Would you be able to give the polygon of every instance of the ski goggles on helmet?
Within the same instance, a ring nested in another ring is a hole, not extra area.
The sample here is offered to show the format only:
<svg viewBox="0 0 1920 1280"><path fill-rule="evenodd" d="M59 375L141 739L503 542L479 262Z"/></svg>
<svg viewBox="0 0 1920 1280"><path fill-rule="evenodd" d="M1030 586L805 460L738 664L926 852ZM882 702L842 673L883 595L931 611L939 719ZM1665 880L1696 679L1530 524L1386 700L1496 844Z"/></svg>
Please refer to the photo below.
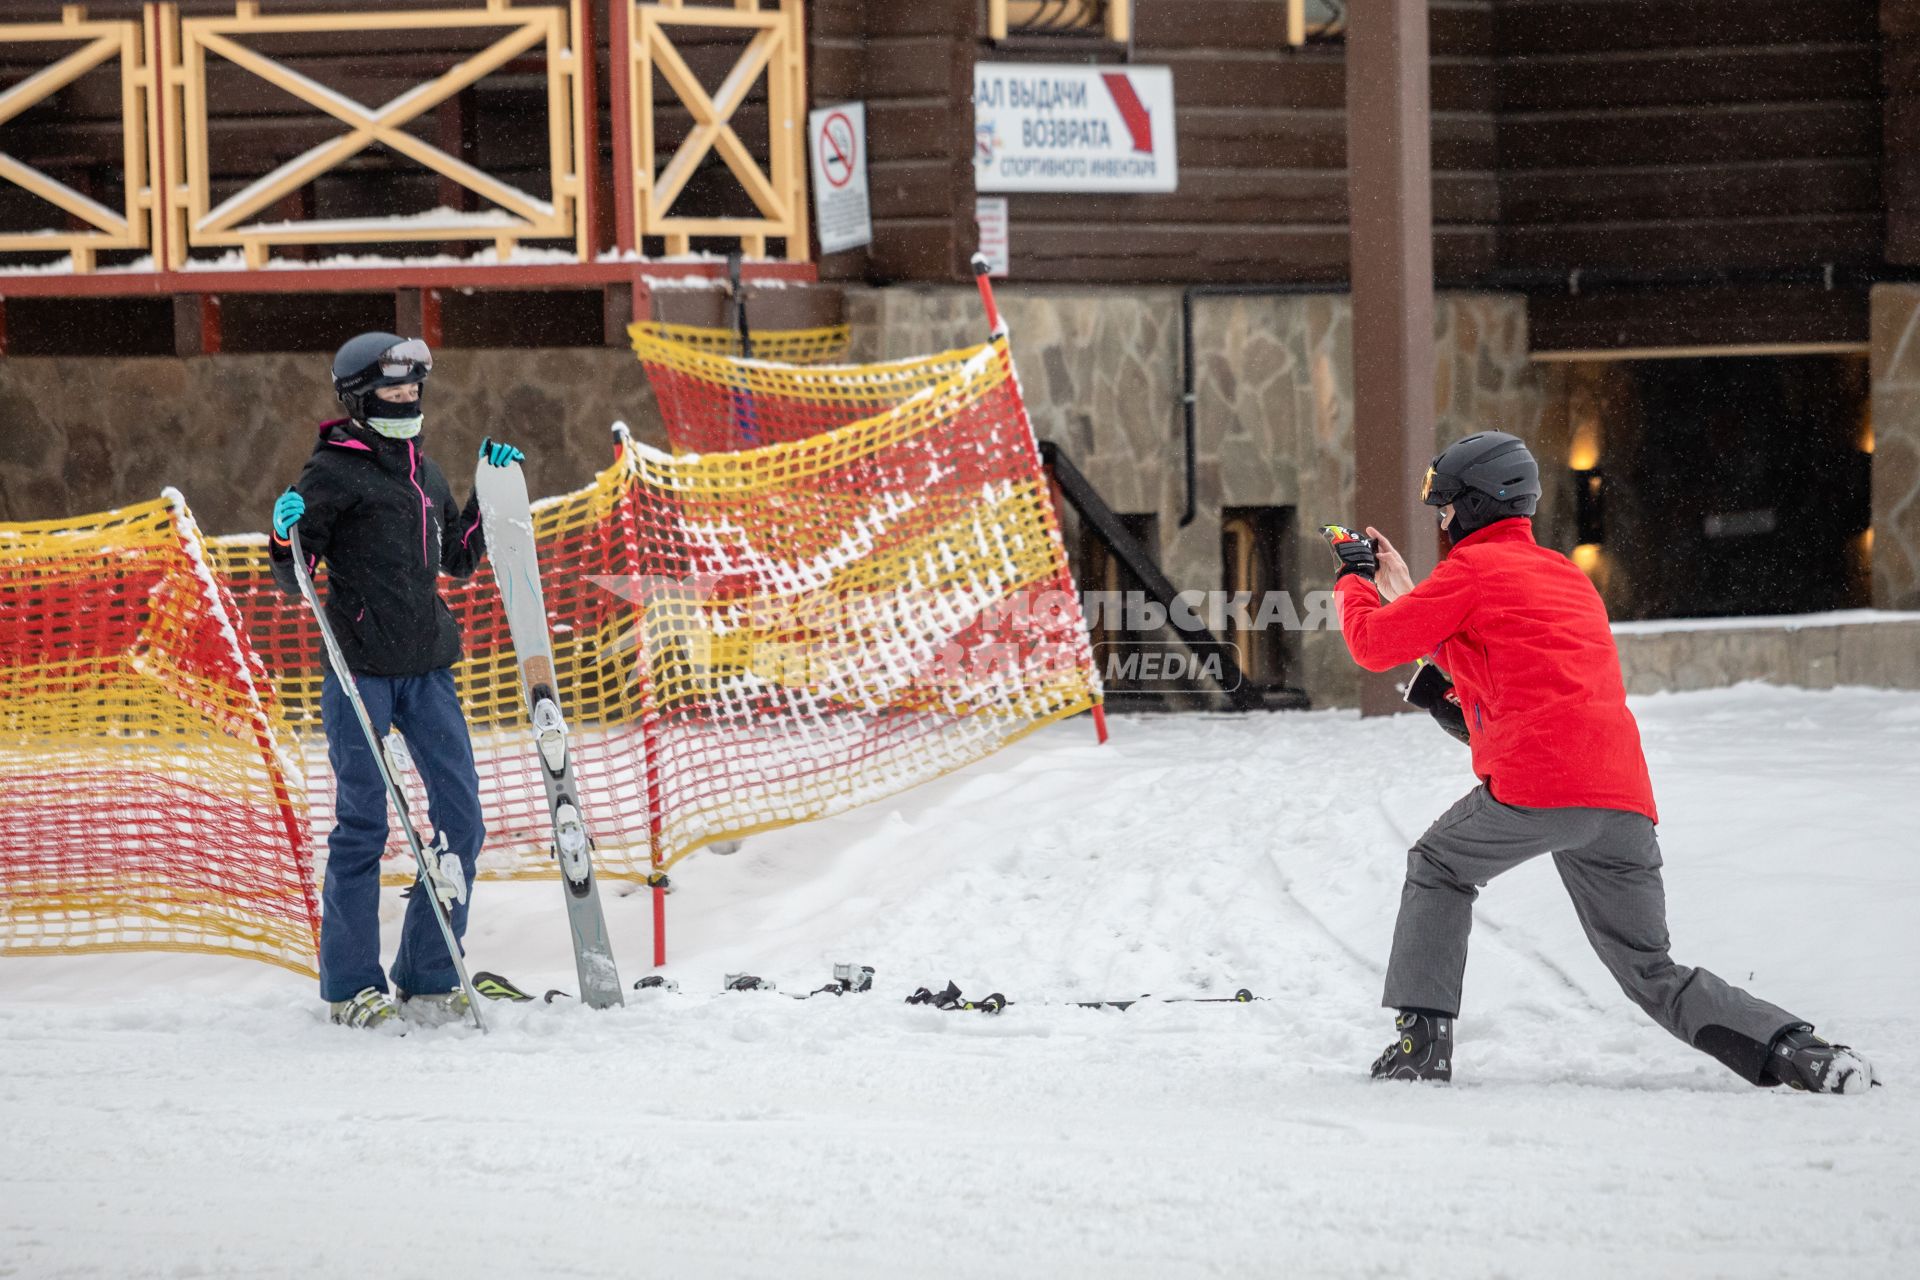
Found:
<svg viewBox="0 0 1920 1280"><path fill-rule="evenodd" d="M381 376L387 378L422 379L430 372L433 364L430 348L422 339L410 338L382 351L376 362Z"/></svg>
<svg viewBox="0 0 1920 1280"><path fill-rule="evenodd" d="M1443 506L1456 500L1464 488L1451 478L1437 472L1436 465L1430 465L1426 470L1421 491L1422 502L1427 505ZM1436 457L1435 464L1440 460Z"/></svg>

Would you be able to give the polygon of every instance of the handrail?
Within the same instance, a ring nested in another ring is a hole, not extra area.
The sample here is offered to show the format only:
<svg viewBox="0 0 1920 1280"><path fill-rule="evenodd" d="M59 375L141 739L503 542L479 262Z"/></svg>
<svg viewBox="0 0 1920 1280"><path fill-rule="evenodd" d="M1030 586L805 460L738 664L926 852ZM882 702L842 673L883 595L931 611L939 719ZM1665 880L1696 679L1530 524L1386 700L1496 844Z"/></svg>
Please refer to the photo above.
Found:
<svg viewBox="0 0 1920 1280"><path fill-rule="evenodd" d="M801 261L809 257L805 151L806 102L804 25L801 0L778 0L778 9L762 10L760 0L735 0L731 7L615 0L613 59L622 71L615 83L626 85L626 116L616 127L616 180L623 212L632 209L633 237L662 236L668 256L687 254L692 236L737 239L746 256L766 257L768 238L782 238L787 259ZM707 155L716 153L753 203L757 217L690 217L670 212ZM747 45L716 92L707 93L674 43L672 30L688 28L732 29L748 36ZM693 119L693 129L662 165L655 141L655 70ZM732 127L733 118L762 74L766 78L770 137L765 170Z"/></svg>
<svg viewBox="0 0 1920 1280"><path fill-rule="evenodd" d="M63 6L60 22L0 24L0 43L44 43L87 42L83 46L0 93L0 127L97 68L117 58L120 63L123 136L123 212L119 212L0 149L0 180L20 186L92 228L0 234L0 251L68 251L78 274L93 271L99 250L142 248L148 244L150 192L147 179L150 141L147 125L157 90L144 55L146 46L139 21L86 19L83 5Z"/></svg>
<svg viewBox="0 0 1920 1280"><path fill-rule="evenodd" d="M574 239L577 257L589 259L591 229L582 215L585 112L579 61L580 2L515 8L510 0L489 0L485 10L421 10L263 16L257 3L240 0L232 17L180 19L176 3L157 5L165 90L160 134L165 158L165 269L182 269L191 248L239 246L250 270L264 267L274 246L409 241L491 240L503 262L522 239ZM545 49L551 194L546 200L506 183L406 132L404 125L540 45ZM373 108L366 106L239 42L249 35L450 29L508 28L505 34L438 77ZM341 122L348 131L291 159L210 209L210 150L206 71L209 55L222 58ZM497 205L498 213L434 218L401 217L242 223L377 142Z"/></svg>

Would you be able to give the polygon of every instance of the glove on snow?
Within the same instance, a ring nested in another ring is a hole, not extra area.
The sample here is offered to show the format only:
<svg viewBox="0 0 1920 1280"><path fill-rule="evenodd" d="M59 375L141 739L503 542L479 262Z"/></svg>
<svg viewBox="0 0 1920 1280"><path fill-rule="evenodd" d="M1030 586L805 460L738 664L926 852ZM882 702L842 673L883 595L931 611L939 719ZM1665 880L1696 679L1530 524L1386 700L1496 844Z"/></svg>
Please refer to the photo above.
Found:
<svg viewBox="0 0 1920 1280"><path fill-rule="evenodd" d="M479 456L491 466L503 467L525 460L525 453L513 445L503 442L495 442L489 437L484 439L480 447Z"/></svg>
<svg viewBox="0 0 1920 1280"><path fill-rule="evenodd" d="M1358 574L1371 581L1377 573L1378 563L1374 540L1342 526L1329 524L1320 528L1341 563L1336 580L1349 574Z"/></svg>
<svg viewBox="0 0 1920 1280"><path fill-rule="evenodd" d="M275 536L284 541L292 528L304 514L305 508L304 498L296 491L290 488L277 499L272 510L272 528Z"/></svg>

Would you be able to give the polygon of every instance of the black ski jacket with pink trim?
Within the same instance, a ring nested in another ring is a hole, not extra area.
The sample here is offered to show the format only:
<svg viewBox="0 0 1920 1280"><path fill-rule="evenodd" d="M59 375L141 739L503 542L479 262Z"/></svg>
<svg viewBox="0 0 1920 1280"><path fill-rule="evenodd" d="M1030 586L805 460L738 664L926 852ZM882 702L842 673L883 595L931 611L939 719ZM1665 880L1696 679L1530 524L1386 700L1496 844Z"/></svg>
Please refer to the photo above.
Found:
<svg viewBox="0 0 1920 1280"><path fill-rule="evenodd" d="M420 440L391 440L345 419L321 424L319 440L295 487L307 505L297 526L311 566L324 560L327 570L326 612L351 672L382 677L420 675L451 665L460 655L460 629L437 588L441 572L463 579L472 574L486 554L476 495L460 508L441 470L420 451ZM270 551L274 578L284 592L298 596L289 543L272 538Z"/></svg>

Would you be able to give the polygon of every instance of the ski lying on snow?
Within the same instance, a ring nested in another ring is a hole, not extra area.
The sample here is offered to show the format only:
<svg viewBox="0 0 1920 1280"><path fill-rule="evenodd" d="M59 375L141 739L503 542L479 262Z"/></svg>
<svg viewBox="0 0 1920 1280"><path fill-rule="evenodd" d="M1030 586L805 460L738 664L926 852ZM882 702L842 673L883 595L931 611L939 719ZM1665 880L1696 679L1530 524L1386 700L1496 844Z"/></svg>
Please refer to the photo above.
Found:
<svg viewBox="0 0 1920 1280"><path fill-rule="evenodd" d="M944 1011L972 1011L997 1014L1016 1002L1039 1006L1126 1010L1140 1004L1243 1004L1266 1000L1243 988L1228 997L1188 996L1155 997L1149 994L1129 999L1085 1001L1011 1001L997 992L978 998L965 997L951 980L939 993L921 986L904 1003L929 1006ZM874 970L869 966L835 964L833 979L824 985L807 992L780 992L774 982L747 973L726 974L721 992L765 992L800 1001L818 996L868 992L873 986ZM488 998L528 1003L536 998L509 980L492 972L475 973L475 986ZM651 973L632 984L635 990L680 991L677 983L661 975ZM543 997L546 1003L573 998L569 992L550 988Z"/></svg>
<svg viewBox="0 0 1920 1280"><path fill-rule="evenodd" d="M870 966L835 964L834 978L822 986L806 992L780 992L773 981L748 974L728 974L723 982L722 993L761 991L801 1000L823 995L840 995L865 992L871 989L874 971ZM534 1001L535 997L502 975L482 970L474 975L474 983L480 994L490 999L520 1003ZM649 974L633 983L634 990L657 990L675 994L679 991L678 983L661 975ZM547 990L541 999L546 1003L573 999L572 993L556 988Z"/></svg>
<svg viewBox="0 0 1920 1280"><path fill-rule="evenodd" d="M580 988L589 1007L602 1008L623 1004L621 987L593 872L591 847L572 767L567 728L560 703L524 473L517 462L501 467L482 462L477 469L475 484L485 528L488 554L506 613L537 748L537 764L545 787Z"/></svg>
<svg viewBox="0 0 1920 1280"><path fill-rule="evenodd" d="M1011 1001L998 991L977 999L964 996L954 982L950 981L939 993L922 986L905 999L907 1004L924 1005L945 1011L974 1011L997 1014L1012 1004L1023 1003L1077 1008L1127 1010L1138 1004L1205 1003L1241 1004L1264 1000L1243 988L1226 997L1197 997L1189 996L1155 997L1146 994L1134 999L1083 1001Z"/></svg>

